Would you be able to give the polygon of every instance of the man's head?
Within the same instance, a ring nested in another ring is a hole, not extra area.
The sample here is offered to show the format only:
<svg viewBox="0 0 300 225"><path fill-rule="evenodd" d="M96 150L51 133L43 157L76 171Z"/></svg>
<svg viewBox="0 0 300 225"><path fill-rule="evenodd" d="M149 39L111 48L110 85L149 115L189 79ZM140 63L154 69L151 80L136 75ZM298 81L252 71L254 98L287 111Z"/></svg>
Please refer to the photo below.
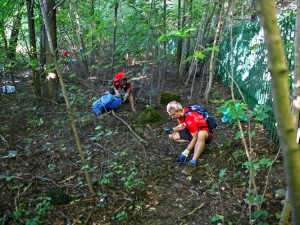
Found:
<svg viewBox="0 0 300 225"><path fill-rule="evenodd" d="M175 101L170 102L167 106L167 110L168 114L172 117L171 118L177 119L181 117L183 117L184 113L184 112L183 108L181 104Z"/></svg>

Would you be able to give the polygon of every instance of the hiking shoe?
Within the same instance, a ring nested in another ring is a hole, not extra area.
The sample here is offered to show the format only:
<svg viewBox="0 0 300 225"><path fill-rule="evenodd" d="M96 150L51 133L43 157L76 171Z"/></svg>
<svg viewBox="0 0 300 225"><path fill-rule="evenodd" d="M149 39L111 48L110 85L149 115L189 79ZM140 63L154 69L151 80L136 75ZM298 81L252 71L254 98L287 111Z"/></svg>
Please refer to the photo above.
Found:
<svg viewBox="0 0 300 225"><path fill-rule="evenodd" d="M136 109L133 107L131 108L132 112L136 112Z"/></svg>
<svg viewBox="0 0 300 225"><path fill-rule="evenodd" d="M193 172L196 168L196 165L191 163L188 163L186 166L181 172L182 173L186 175L190 175L192 171Z"/></svg>

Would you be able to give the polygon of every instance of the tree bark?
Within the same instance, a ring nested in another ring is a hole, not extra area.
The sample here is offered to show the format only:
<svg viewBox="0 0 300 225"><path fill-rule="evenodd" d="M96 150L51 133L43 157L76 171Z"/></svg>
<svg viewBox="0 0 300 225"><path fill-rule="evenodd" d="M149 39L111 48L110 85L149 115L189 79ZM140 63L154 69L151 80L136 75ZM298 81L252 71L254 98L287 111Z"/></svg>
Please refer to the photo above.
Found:
<svg viewBox="0 0 300 225"><path fill-rule="evenodd" d="M178 38L177 45L177 77L180 78L180 68L182 52L182 42L183 42L182 38ZM181 20L181 0L178 0L178 8L177 21L178 19L177 29L180 30L182 25L181 22L182 18Z"/></svg>
<svg viewBox="0 0 300 225"><path fill-rule="evenodd" d="M216 61L216 54L217 54L214 50L211 54L211 56L209 68L209 78L208 82L204 95L204 100L207 104L208 102L208 100L209 94L211 90L214 77ZM219 45L220 41L220 37L224 24L224 19L227 13L225 13L225 3L222 3L217 27L214 39L213 46L215 46ZM229 10L229 7L228 8Z"/></svg>
<svg viewBox="0 0 300 225"><path fill-rule="evenodd" d="M81 50L83 62L86 70L87 75L89 76L90 74L89 70L89 66L87 58L87 50L83 34L81 27L81 23L78 10L78 1L76 0L75 3L75 9L74 11L76 24L77 26L77 30L79 37L81 45L80 49L83 49Z"/></svg>
<svg viewBox="0 0 300 225"><path fill-rule="evenodd" d="M38 61L36 43L35 23L34 18L34 1L30 0L26 0L27 13L29 34L30 46L29 54L31 61L31 67L33 78L33 82L35 101L38 102L41 96L41 89L40 76L38 70Z"/></svg>
<svg viewBox="0 0 300 225"><path fill-rule="evenodd" d="M288 82L288 73L280 31L277 23L275 5L274 1L261 0L257 0L259 14L261 18L261 24L264 30L265 42L268 53L268 67L272 77L271 81L272 87L273 104L275 113L276 120L278 124L278 128L279 136L283 151L283 159L288 187L289 197L291 201L293 224L300 224L300 176L299 178L300 170L300 158L298 146L296 139L296 131L292 116L291 107L289 99L290 97L289 93L290 93Z"/></svg>
<svg viewBox="0 0 300 225"><path fill-rule="evenodd" d="M300 63L300 0L298 0L297 3L297 11L296 20L295 31L296 29L295 36L295 45L294 76L294 86L293 93L292 110L293 118L296 130L298 130L299 111L300 103L300 67L299 69ZM288 224L288 220L290 216L291 206L288 191L287 191L283 209L281 215L279 224L282 225ZM296 140L297 143L300 140Z"/></svg>
<svg viewBox="0 0 300 225"><path fill-rule="evenodd" d="M54 60L50 50L49 38L53 39L54 48L56 51L57 47L56 14L56 10L54 10L55 4L55 0L44 0L45 4L43 4L45 8L43 9L46 13L47 18L49 22L49 27L50 33L48 34L43 24L42 32L43 31L41 39L41 53L42 54L41 58L42 68L44 76L44 84L42 87L42 91L41 95L44 100L49 101L53 103L58 103L58 97L59 83L56 70L53 67ZM47 35L51 35L51 37L47 37Z"/></svg>
<svg viewBox="0 0 300 225"><path fill-rule="evenodd" d="M119 5L117 1L115 4L114 11L114 23L113 40L112 53L112 57L111 74L115 73L114 72L115 56L116 43L116 39L117 25L118 13L118 9Z"/></svg>

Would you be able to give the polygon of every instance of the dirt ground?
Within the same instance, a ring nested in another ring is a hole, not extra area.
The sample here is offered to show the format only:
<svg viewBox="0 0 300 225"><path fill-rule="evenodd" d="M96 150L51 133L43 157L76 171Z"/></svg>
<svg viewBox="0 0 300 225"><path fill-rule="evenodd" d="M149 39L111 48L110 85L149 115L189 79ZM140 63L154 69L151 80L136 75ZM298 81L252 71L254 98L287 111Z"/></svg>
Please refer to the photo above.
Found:
<svg viewBox="0 0 300 225"><path fill-rule="evenodd" d="M258 194L263 197L256 203L250 195L247 199L249 176L249 171L246 165L247 161L241 139L235 139L238 127L232 124L225 124L221 122L222 115L216 112L222 104L221 100L230 100L230 90L220 83L214 81L211 101L206 105L210 112L218 121L219 125L216 129L214 142L206 146L197 167L190 177L179 173L185 166L177 162L177 158L187 145L170 142L162 128L166 126L176 126L177 122L168 117L165 106L159 104L159 95L151 89L157 85L154 71L141 80L136 80L135 86L140 88L136 95L136 113L131 113L129 104L124 104L113 112L105 113L99 117L94 117L91 110L91 103L107 91L107 81L99 75L92 78L71 78L66 75L66 83L82 146L87 161L95 195L91 197L64 103L57 105L34 105L31 78L25 73L18 77L16 85L17 92L13 94L1 94L1 110L0 114L1 128L0 152L1 158L0 171L0 224L53 224L57 225L84 224L100 225L105 224L162 224L166 225L181 224L277 224L282 207L282 199L275 194L277 190L286 188L281 155L276 158L279 146L271 140L262 126L252 122L250 129L255 132L251 145L256 155L255 179ZM163 121L142 126L136 119L149 103L163 115ZM162 91L179 91L182 85L177 80L174 72L170 70L164 80ZM200 87L204 88L202 77L196 77L191 103L201 103L202 99ZM181 104L187 105L191 89L187 88L183 93ZM254 214L259 203L262 210ZM248 129L249 123L243 123L243 128ZM51 196L51 203L44 197ZM251 218L249 212L249 203L252 211Z"/></svg>

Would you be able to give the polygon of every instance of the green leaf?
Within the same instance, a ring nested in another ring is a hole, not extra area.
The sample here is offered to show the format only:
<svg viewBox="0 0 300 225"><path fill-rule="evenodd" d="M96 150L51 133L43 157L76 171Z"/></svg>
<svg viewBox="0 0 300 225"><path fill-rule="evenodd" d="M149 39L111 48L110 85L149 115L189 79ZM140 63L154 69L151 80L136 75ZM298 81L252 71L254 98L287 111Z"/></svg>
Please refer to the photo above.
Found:
<svg viewBox="0 0 300 225"><path fill-rule="evenodd" d="M268 216L268 212L263 210L257 210L259 211L255 211L253 215L255 219L259 219L257 218L264 216L262 217L267 217Z"/></svg>
<svg viewBox="0 0 300 225"><path fill-rule="evenodd" d="M224 220L224 216L217 214L213 216L211 220L213 222L215 222L220 220Z"/></svg>
<svg viewBox="0 0 300 225"><path fill-rule="evenodd" d="M224 177L225 173L226 175L227 168L223 169L222 169L219 174L220 179L221 178Z"/></svg>
<svg viewBox="0 0 300 225"><path fill-rule="evenodd" d="M213 47L209 47L204 50L204 52L207 51L214 51L219 52L220 50L219 46L211 46Z"/></svg>

